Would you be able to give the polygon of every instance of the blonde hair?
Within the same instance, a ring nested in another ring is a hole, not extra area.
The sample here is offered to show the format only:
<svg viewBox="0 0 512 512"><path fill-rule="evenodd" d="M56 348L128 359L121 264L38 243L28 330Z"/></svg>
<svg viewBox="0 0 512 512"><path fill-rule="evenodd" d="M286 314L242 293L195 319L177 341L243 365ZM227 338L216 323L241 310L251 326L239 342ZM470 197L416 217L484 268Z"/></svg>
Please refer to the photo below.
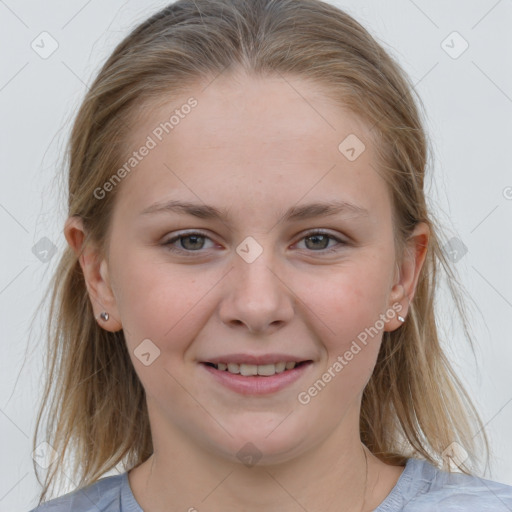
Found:
<svg viewBox="0 0 512 512"><path fill-rule="evenodd" d="M285 76L311 80L364 120L371 129L379 157L378 170L387 181L392 198L396 248L402 248L417 223L424 222L430 227L430 238L426 256L406 323L394 332L385 332L376 366L362 397L360 424L361 439L374 455L391 465L403 465L407 457L422 457L439 467L445 459L442 452L457 441L470 455L462 470L469 474L469 462L476 462L476 446L471 430L474 421L479 428L488 454L488 443L479 415L441 348L433 305L442 267L447 273L450 290L465 327L465 334L472 343L457 278L442 250L440 229L425 204L424 181L429 147L413 95L414 88L399 66L363 27L345 12L319 0L177 0L141 24L117 46L90 88L77 114L67 151L69 216L81 216L87 232L86 243L93 243L105 249L118 186L99 201L94 194L123 162L129 131L144 104L187 91L192 84L213 79L221 73L243 70L255 76ZM48 328L47 378L33 442L36 448L44 411L48 411L45 439L59 455L47 472L40 499L42 503L69 453L75 455L71 474L80 487L89 485L120 463L126 471L144 462L153 450L145 393L131 362L122 331L112 333L100 328L95 318L78 258L69 246L62 255L47 293L51 293Z"/></svg>

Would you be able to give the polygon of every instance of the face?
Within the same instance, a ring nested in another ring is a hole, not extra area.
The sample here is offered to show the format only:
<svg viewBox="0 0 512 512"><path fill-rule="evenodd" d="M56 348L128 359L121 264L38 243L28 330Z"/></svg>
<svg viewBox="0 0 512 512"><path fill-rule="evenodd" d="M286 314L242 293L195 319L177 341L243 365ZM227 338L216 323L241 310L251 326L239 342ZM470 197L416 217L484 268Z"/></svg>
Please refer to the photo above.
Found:
<svg viewBox="0 0 512 512"><path fill-rule="evenodd" d="M401 282L397 274L390 197L386 184L378 173L375 152L366 126L307 81L264 78L223 76L207 86L192 88L187 96L148 109L131 136L130 147L152 146L120 183L110 230L108 261L100 265L105 288L97 287L114 320L123 328L133 365L146 391L155 447L164 438L177 439L231 460L250 441L267 462L288 461L331 437L344 440L358 435L360 396L372 373L384 330L392 331L401 325L396 315L404 316L415 285L417 261L403 268ZM177 109L182 113L172 130L157 129ZM333 213L306 205L346 203ZM169 207L170 202L198 205L188 210ZM198 102L193 108L182 108L191 96ZM231 374L238 371L271 375Z"/></svg>

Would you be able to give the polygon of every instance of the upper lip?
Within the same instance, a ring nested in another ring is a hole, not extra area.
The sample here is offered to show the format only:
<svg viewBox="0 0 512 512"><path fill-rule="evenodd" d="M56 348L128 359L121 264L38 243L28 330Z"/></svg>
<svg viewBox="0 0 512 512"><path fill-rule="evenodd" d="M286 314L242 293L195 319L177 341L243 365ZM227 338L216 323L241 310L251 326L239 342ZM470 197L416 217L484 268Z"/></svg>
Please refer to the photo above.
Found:
<svg viewBox="0 0 512 512"><path fill-rule="evenodd" d="M231 354L209 358L200 362L216 364L222 363L249 364L257 365L274 364L281 362L294 362L298 363L311 360L311 359L288 354L267 354L261 355L239 354Z"/></svg>

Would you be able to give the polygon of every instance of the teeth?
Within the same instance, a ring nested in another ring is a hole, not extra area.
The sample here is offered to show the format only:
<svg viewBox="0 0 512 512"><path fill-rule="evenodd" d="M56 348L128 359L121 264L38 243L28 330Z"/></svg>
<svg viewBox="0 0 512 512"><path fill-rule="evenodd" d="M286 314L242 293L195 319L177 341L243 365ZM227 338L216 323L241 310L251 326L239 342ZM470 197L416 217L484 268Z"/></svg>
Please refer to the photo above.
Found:
<svg viewBox="0 0 512 512"><path fill-rule="evenodd" d="M290 370L296 367L297 362L281 362L274 364L256 365L252 364L220 363L215 365L218 370L223 371L227 371L234 374L240 374L244 376L271 376L277 373L281 373L286 370Z"/></svg>
<svg viewBox="0 0 512 512"><path fill-rule="evenodd" d="M258 371L258 367L257 365L247 364L240 364L240 374L244 376L246 376L257 375Z"/></svg>
<svg viewBox="0 0 512 512"><path fill-rule="evenodd" d="M232 373L236 374L240 373L239 365L235 363L229 363L228 365L227 363L227 368L230 373Z"/></svg>
<svg viewBox="0 0 512 512"><path fill-rule="evenodd" d="M258 375L263 376L271 376L275 374L276 370L276 368L274 364L267 364L265 365L258 365L257 367L257 371Z"/></svg>
<svg viewBox="0 0 512 512"><path fill-rule="evenodd" d="M275 369L276 373L280 373L284 371L285 371L286 366L286 362L280 362L275 365Z"/></svg>

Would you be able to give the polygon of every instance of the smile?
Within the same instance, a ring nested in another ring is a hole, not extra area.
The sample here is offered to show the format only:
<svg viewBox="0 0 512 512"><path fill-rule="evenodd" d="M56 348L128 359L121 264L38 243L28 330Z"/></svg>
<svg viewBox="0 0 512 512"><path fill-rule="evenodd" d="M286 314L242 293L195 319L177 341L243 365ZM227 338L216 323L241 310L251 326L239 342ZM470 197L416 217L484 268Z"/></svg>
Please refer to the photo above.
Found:
<svg viewBox="0 0 512 512"><path fill-rule="evenodd" d="M258 395L274 393L283 389L302 377L313 363L312 360L297 362L294 361L262 364L258 365L254 364L236 363L217 363L205 362L200 364L216 382L239 394L248 395Z"/></svg>
<svg viewBox="0 0 512 512"><path fill-rule="evenodd" d="M221 371L226 371L233 374L239 374L243 376L271 376L292 369L301 364L307 363L305 361L298 363L294 362L281 362L274 364L267 364L259 365L253 364L221 363L216 364L212 363L206 363Z"/></svg>

